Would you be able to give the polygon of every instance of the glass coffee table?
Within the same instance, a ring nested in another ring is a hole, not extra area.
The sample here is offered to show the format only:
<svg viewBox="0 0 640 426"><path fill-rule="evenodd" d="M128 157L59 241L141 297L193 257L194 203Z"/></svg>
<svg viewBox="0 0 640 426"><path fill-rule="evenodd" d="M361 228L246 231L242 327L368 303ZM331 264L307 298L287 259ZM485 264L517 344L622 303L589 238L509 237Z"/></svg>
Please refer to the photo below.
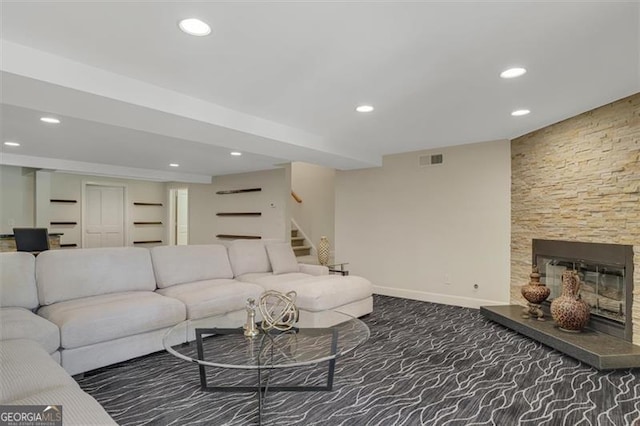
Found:
<svg viewBox="0 0 640 426"><path fill-rule="evenodd" d="M202 391L219 392L256 392L258 401L258 424L261 424L264 399L269 391L332 391L336 359L352 351L368 340L370 333L367 325L360 320L344 313L336 311L324 311L316 313L304 313L296 327L284 332L273 330L267 333L262 330L256 337L245 337L243 327L231 328L222 327L220 318L216 317L186 321L177 325L167 332L163 339L163 344L166 350L173 355L186 361L198 364ZM296 368L327 363L326 382L316 385L303 385L292 383L270 383L270 377L276 369ZM206 371L211 368L229 370L250 370L250 382L230 380L232 383L209 385ZM191 343L178 343L186 340Z"/></svg>

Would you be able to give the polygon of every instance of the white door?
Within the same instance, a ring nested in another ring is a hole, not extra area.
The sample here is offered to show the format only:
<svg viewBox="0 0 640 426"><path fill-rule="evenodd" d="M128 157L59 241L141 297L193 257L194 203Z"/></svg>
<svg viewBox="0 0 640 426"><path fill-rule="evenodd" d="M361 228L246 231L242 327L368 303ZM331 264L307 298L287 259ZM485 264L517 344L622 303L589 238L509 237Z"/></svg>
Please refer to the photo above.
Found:
<svg viewBox="0 0 640 426"><path fill-rule="evenodd" d="M117 247L124 246L124 187L116 187L93 185L87 185L85 192L85 230L84 247L90 248L101 247Z"/></svg>
<svg viewBox="0 0 640 426"><path fill-rule="evenodd" d="M188 189L178 189L176 196L176 245L188 245Z"/></svg>

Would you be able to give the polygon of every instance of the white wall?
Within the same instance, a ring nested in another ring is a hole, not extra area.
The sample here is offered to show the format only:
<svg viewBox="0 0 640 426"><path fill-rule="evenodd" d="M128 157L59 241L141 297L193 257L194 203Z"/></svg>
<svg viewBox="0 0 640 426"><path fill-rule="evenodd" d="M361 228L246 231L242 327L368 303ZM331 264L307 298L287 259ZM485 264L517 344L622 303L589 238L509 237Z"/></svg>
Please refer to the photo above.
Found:
<svg viewBox="0 0 640 426"><path fill-rule="evenodd" d="M81 244L82 208L82 181L92 182L124 184L128 187L127 216L128 245L137 240L165 240L165 216L166 204L164 183L60 173L43 173L48 178L46 184L50 185L46 199L37 206L39 217L45 218L44 222L37 226L47 226L50 232L64 234L61 238L61 244ZM31 169L2 165L0 169L0 233L11 233L14 226L35 226L35 209L36 173ZM163 203L163 207L143 207L133 206L133 201ZM163 226L150 225L134 226L133 221L163 221ZM50 226L48 221L76 221L77 225L64 225ZM76 203L49 203L49 198L76 200ZM16 225L9 225L12 220Z"/></svg>
<svg viewBox="0 0 640 426"><path fill-rule="evenodd" d="M291 180L290 166L279 169L214 177L212 185L213 195L210 212L212 220L212 235L223 234L250 235L258 235L265 239L286 239L290 228L289 221L289 211ZM260 217L220 217L215 214L219 212L262 212ZM260 192L221 195L214 192L249 188L263 188ZM189 198L193 197L190 191Z"/></svg>
<svg viewBox="0 0 640 426"><path fill-rule="evenodd" d="M68 199L77 200L76 204L67 204L51 203L50 207L49 216L52 221L76 221L78 225L68 225L50 226L50 232L62 232L61 243L65 244L74 243L81 247L82 227L82 193L83 183L89 183L123 185L127 188L127 196L125 200L125 225L127 237L126 245L132 245L134 241L161 240L166 245L165 233L166 223L165 219L167 204L164 183L145 181L60 173L51 173L51 199ZM163 225L134 225L133 221L162 221ZM154 203L162 203L162 206L134 206L133 202Z"/></svg>
<svg viewBox="0 0 640 426"><path fill-rule="evenodd" d="M28 169L20 167L2 165L0 168L0 233L5 234L13 234L12 227L30 227L34 226L34 214L35 210L34 206L35 194L35 173L33 169Z"/></svg>
<svg viewBox="0 0 640 426"><path fill-rule="evenodd" d="M333 250L335 221L335 169L295 161L292 165L291 174L291 189L302 199L302 203L292 202L291 214L293 218L305 234L311 239L313 244L317 247L321 236L327 236Z"/></svg>
<svg viewBox="0 0 640 426"><path fill-rule="evenodd" d="M441 149L386 156L381 168L336 172L336 259L349 262L350 273L366 277L374 283L376 293L456 305L474 307L491 303L509 303L510 235L510 142L505 140ZM440 165L419 166L419 155L444 154L444 163ZM474 283L479 285L478 291L473 289Z"/></svg>
<svg viewBox="0 0 640 426"><path fill-rule="evenodd" d="M176 184L171 187L180 188L188 188L189 237L188 241L190 245L201 244L211 244L216 243L214 223L215 211L213 202L215 191L212 184Z"/></svg>

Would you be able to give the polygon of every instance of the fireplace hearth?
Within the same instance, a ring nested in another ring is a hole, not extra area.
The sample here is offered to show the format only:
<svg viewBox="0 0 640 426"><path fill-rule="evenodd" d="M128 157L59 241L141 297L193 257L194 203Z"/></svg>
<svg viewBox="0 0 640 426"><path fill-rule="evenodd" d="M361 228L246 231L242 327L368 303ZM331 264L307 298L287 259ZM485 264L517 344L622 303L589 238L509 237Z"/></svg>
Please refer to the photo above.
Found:
<svg viewBox="0 0 640 426"><path fill-rule="evenodd" d="M627 245L592 243L534 239L532 245L532 263L538 266L541 274L541 281L551 289L551 294L543 306L548 311L550 303L554 298L560 296L562 288L561 274L566 270L574 270L579 274L581 281L580 297L591 306L591 317L588 327L632 342L632 336L633 268L633 246Z"/></svg>

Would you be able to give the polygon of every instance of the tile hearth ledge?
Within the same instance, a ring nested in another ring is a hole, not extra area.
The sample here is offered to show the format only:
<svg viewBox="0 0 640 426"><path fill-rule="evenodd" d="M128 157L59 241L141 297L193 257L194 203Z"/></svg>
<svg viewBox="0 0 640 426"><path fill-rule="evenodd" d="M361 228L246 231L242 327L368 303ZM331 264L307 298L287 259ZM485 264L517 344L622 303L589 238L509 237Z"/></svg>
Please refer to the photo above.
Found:
<svg viewBox="0 0 640 426"><path fill-rule="evenodd" d="M535 340L600 370L636 368L640 367L640 347L622 339L597 331L588 328L580 333L569 333L559 330L551 318L546 317L546 321L538 321L534 319L525 319L521 316L523 307L519 305L505 305L501 306L484 306L480 308L480 313L487 318L530 338Z"/></svg>

